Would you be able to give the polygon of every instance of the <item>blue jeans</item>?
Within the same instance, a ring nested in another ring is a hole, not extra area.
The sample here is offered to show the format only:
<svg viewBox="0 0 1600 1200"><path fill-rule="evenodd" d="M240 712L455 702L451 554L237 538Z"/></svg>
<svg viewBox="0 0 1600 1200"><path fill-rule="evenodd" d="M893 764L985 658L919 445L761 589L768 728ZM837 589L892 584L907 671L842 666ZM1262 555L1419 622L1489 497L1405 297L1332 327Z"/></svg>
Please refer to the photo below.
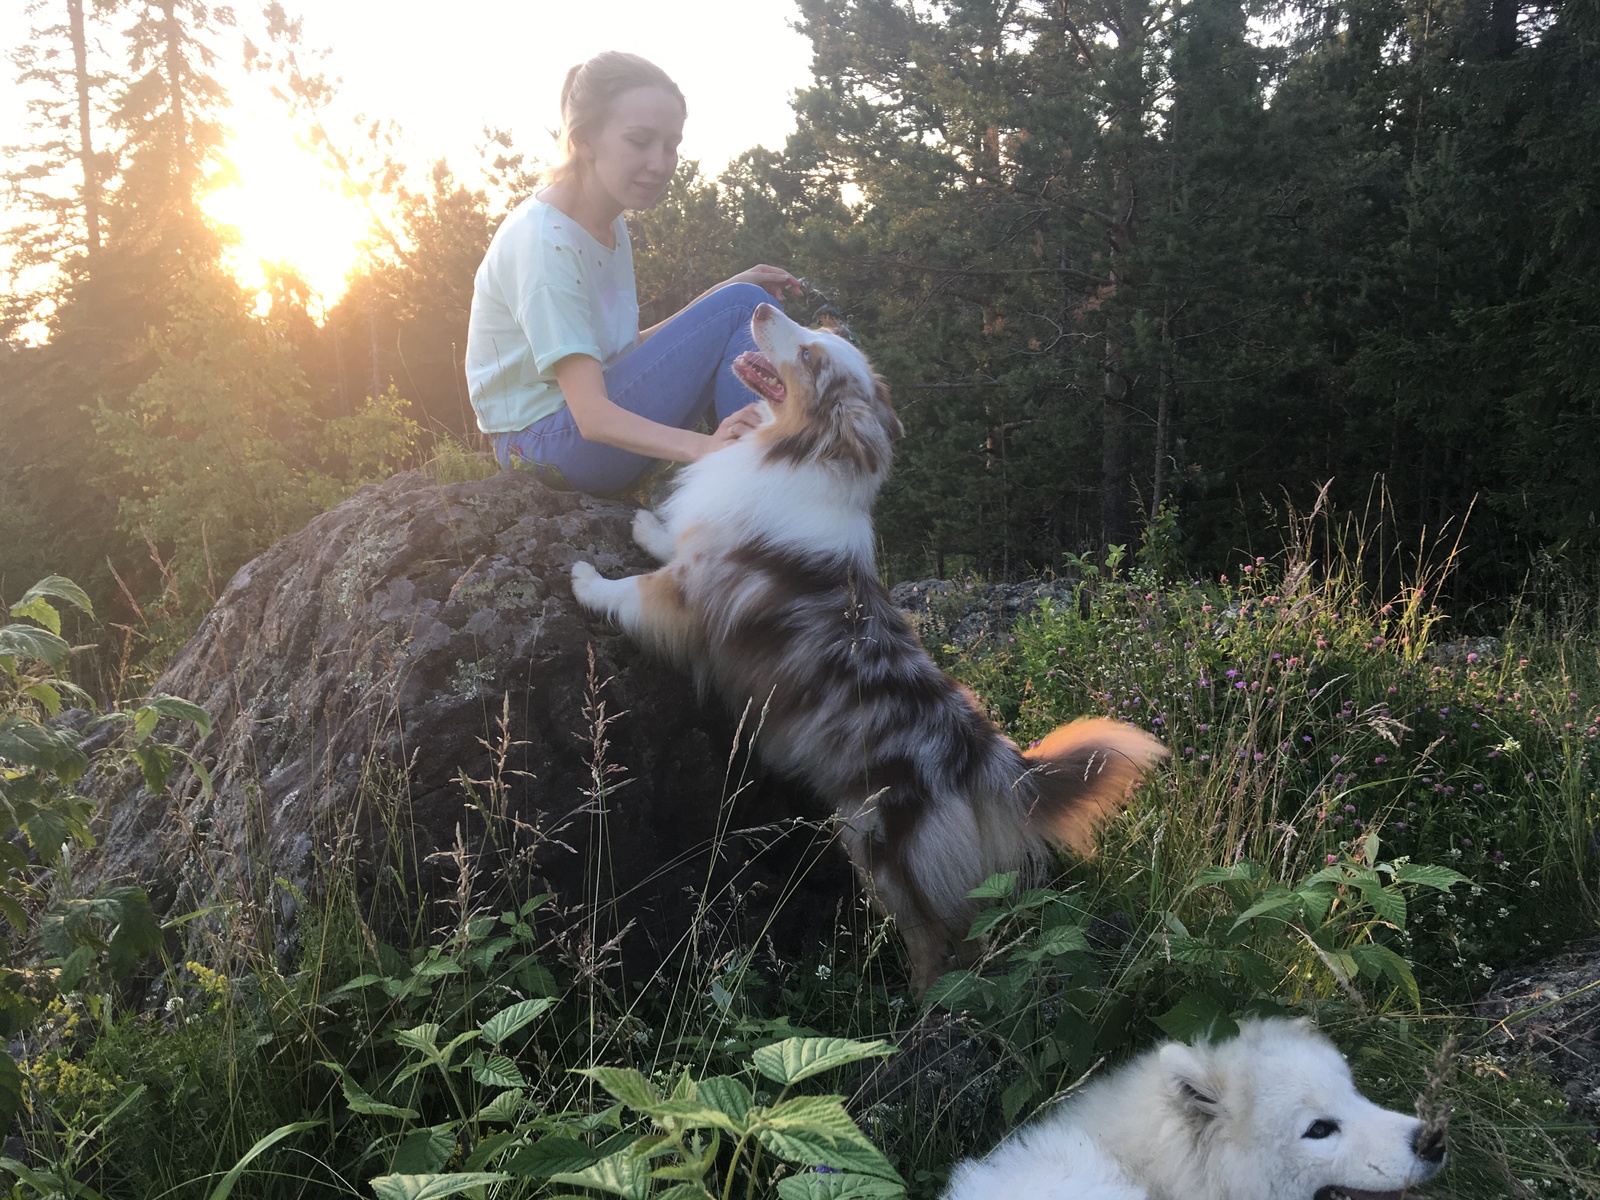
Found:
<svg viewBox="0 0 1600 1200"><path fill-rule="evenodd" d="M679 312L650 337L604 370L608 398L624 409L666 425L689 429L710 409L719 421L757 399L732 373L733 358L754 348L749 325L756 306L773 301L769 294L756 284L740 283L722 287ZM502 467L521 466L544 478L587 493L605 495L624 489L655 463L654 459L583 438L567 405L520 432L493 434L494 452Z"/></svg>

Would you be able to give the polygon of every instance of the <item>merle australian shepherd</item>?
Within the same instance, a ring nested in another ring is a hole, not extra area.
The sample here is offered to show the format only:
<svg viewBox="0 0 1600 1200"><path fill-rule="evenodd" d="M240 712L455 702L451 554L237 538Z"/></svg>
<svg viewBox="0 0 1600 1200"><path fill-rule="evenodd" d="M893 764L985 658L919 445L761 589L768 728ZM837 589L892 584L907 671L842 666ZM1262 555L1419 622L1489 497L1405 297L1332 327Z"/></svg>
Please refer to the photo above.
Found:
<svg viewBox="0 0 1600 1200"><path fill-rule="evenodd" d="M925 991L950 960L969 961L978 947L965 939L976 906L967 894L993 873L1039 867L1051 842L1088 854L1101 820L1121 808L1140 776L1167 753L1159 741L1129 724L1103 719L1074 720L1024 752L985 717L972 695L935 665L880 582L875 567L871 506L890 469L892 441L903 432L882 384L858 349L832 330L805 330L768 304L751 319L757 351L740 356L735 373L761 398L762 425L731 445L684 468L659 515L641 509L632 528L639 544L665 565L652 573L609 581L584 561L571 570L578 601L616 620L631 636L687 666L731 704L765 709L757 750L770 767L808 783L837 809L847 852L876 901L894 919L910 952L912 987Z"/></svg>

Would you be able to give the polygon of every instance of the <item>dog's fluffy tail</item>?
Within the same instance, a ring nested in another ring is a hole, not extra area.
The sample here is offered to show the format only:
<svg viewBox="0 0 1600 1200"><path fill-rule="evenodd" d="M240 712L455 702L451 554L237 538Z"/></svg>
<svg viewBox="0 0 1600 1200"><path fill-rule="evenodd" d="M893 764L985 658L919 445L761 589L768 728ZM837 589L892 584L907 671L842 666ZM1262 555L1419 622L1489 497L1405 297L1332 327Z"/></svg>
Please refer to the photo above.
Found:
<svg viewBox="0 0 1600 1200"><path fill-rule="evenodd" d="M1054 843L1064 844L1081 857L1093 854L1095 833L1101 823L1124 807L1140 778L1170 753L1155 737L1131 725L1105 718L1083 718L1060 727L1023 754L1030 765L1035 794L1028 820L1032 831Z"/></svg>

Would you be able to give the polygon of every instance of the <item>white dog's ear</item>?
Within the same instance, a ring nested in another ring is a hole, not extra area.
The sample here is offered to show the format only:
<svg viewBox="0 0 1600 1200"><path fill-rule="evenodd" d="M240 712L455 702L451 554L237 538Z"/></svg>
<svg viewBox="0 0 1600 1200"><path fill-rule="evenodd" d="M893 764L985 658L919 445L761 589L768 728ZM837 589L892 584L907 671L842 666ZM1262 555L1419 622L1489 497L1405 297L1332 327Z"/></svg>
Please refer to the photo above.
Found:
<svg viewBox="0 0 1600 1200"><path fill-rule="evenodd" d="M1203 1125L1223 1115L1223 1098L1220 1082L1204 1049L1173 1043L1160 1047L1159 1061L1171 1095L1179 1111L1196 1124Z"/></svg>

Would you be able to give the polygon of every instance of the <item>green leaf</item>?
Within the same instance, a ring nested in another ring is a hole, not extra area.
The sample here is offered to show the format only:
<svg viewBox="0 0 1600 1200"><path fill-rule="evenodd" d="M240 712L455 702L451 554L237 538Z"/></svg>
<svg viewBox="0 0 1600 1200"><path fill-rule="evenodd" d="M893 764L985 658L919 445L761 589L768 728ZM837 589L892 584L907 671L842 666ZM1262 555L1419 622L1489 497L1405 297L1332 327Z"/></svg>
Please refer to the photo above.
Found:
<svg viewBox="0 0 1600 1200"><path fill-rule="evenodd" d="M903 1185L889 1180L866 1175L833 1172L823 1173L812 1171L789 1176L778 1182L777 1189L780 1200L904 1200L907 1191Z"/></svg>
<svg viewBox="0 0 1600 1200"><path fill-rule="evenodd" d="M53 864L59 856L61 847L69 836L68 824L60 812L53 809L45 809L36 813L22 824L22 828L41 861L47 864Z"/></svg>
<svg viewBox="0 0 1600 1200"><path fill-rule="evenodd" d="M770 1108L751 1110L750 1129L769 1151L792 1163L805 1166L823 1165L899 1181L900 1175L853 1121L839 1096L804 1096L782 1102Z"/></svg>
<svg viewBox="0 0 1600 1200"><path fill-rule="evenodd" d="M133 710L133 738L135 745L139 745L148 739L154 731L160 719L160 714L155 710L147 706L142 706Z"/></svg>
<svg viewBox="0 0 1600 1200"><path fill-rule="evenodd" d="M173 768L173 755L170 748L158 743L148 743L134 747L133 753L139 765L145 786L150 793L157 794L164 792Z"/></svg>
<svg viewBox="0 0 1600 1200"><path fill-rule="evenodd" d="M967 936L970 941L982 938L1012 915L1010 910L999 905L982 910L971 923Z"/></svg>
<svg viewBox="0 0 1600 1200"><path fill-rule="evenodd" d="M23 1099L23 1079L17 1063L9 1054L0 1054L0 1127L8 1126L21 1110Z"/></svg>
<svg viewBox="0 0 1600 1200"><path fill-rule="evenodd" d="M1009 896L1015 891L1018 880L1018 872L1012 871L991 875L981 884L967 893L968 897L974 899L1002 899Z"/></svg>
<svg viewBox="0 0 1600 1200"><path fill-rule="evenodd" d="M1360 893L1377 917L1399 929L1404 929L1407 918L1407 907L1404 895L1397 887L1386 887L1376 880L1368 882L1364 880L1359 886Z"/></svg>
<svg viewBox="0 0 1600 1200"><path fill-rule="evenodd" d="M1181 1041L1190 1041L1202 1036L1230 1035L1237 1032L1237 1026L1232 1020L1226 1007L1213 996L1203 991L1192 991L1183 995L1175 1005L1162 1015L1154 1018L1155 1024L1171 1038Z"/></svg>
<svg viewBox="0 0 1600 1200"><path fill-rule="evenodd" d="M420 1114L412 1109L399 1107L378 1101L357 1084L342 1065L326 1060L319 1060L320 1064L330 1069L339 1077L345 1102L352 1112L365 1115L392 1117L414 1121Z"/></svg>
<svg viewBox="0 0 1600 1200"><path fill-rule="evenodd" d="M114 906L116 925L108 945L108 964L113 976L120 979L130 974L141 958L160 949L163 942L161 926L151 908L144 888L122 887L105 892L101 898Z"/></svg>
<svg viewBox="0 0 1600 1200"><path fill-rule="evenodd" d="M277 1143L299 1132L324 1126L322 1121L300 1121L281 1126L260 1138L252 1145L209 1194L207 1200L227 1200L238 1180L253 1161Z"/></svg>
<svg viewBox="0 0 1600 1200"><path fill-rule="evenodd" d="M59 973L56 980L56 986L60 993L69 993L77 990L88 976L94 965L96 951L93 945L80 945L60 961Z"/></svg>
<svg viewBox="0 0 1600 1200"><path fill-rule="evenodd" d="M439 1172L449 1161L456 1147L456 1129L453 1122L412 1131L403 1138L390 1165L391 1173L398 1175L422 1175Z"/></svg>
<svg viewBox="0 0 1600 1200"><path fill-rule="evenodd" d="M1274 884L1264 895L1238 916L1232 926L1232 930L1236 931L1251 920L1261 916L1271 915L1287 921L1293 918L1295 910L1301 906L1302 899L1299 895Z"/></svg>
<svg viewBox="0 0 1600 1200"><path fill-rule="evenodd" d="M546 1178L555 1174L578 1171L595 1163L599 1157L592 1148L582 1141L567 1136L550 1136L522 1149L506 1165L507 1169L516 1175L537 1178Z"/></svg>
<svg viewBox="0 0 1600 1200"><path fill-rule="evenodd" d="M936 980L923 997L924 1008L942 1007L952 1012L963 1012L981 992L982 980L970 970L958 969L946 973Z"/></svg>
<svg viewBox="0 0 1600 1200"><path fill-rule="evenodd" d="M626 1200L646 1200L650 1189L651 1177L648 1157L630 1146L597 1161L581 1171L554 1173L548 1177L554 1182L572 1184L592 1188L621 1196Z"/></svg>
<svg viewBox="0 0 1600 1200"><path fill-rule="evenodd" d="M58 610L43 597L36 597L31 600L20 601L10 609L10 616L33 621L58 637L61 631L61 622Z"/></svg>
<svg viewBox="0 0 1600 1200"><path fill-rule="evenodd" d="M652 1084L638 1070L609 1067L596 1067L576 1070L572 1073L592 1078L613 1097L639 1112L650 1113L661 1101L661 1097Z"/></svg>
<svg viewBox="0 0 1600 1200"><path fill-rule="evenodd" d="M10 624L0 627L0 656L29 660L42 663L54 670L58 670L66 666L70 658L70 645L58 636L46 630L27 625Z"/></svg>
<svg viewBox="0 0 1600 1200"><path fill-rule="evenodd" d="M501 1011L482 1024L481 1029L484 1040L491 1045L497 1046L511 1035L524 1027L553 1006L554 1000L547 998L541 998L521 1001Z"/></svg>
<svg viewBox="0 0 1600 1200"><path fill-rule="evenodd" d="M495 1184L509 1181L512 1177L504 1173L478 1173L405 1175L395 1174L375 1177L370 1184L378 1200L435 1200Z"/></svg>
<svg viewBox="0 0 1600 1200"><path fill-rule="evenodd" d="M711 1193L701 1184L688 1182L682 1182L654 1195L652 1200L715 1200Z"/></svg>
<svg viewBox="0 0 1600 1200"><path fill-rule="evenodd" d="M61 693L58 688L46 683L38 682L23 689L23 694L35 700L51 718L58 716L62 707Z"/></svg>
<svg viewBox="0 0 1600 1200"><path fill-rule="evenodd" d="M1261 876L1261 869L1258 865L1249 861L1241 861L1228 866L1213 866L1202 869L1197 875L1188 890L1192 891L1204 886L1237 882L1253 882Z"/></svg>
<svg viewBox="0 0 1600 1200"><path fill-rule="evenodd" d="M880 1058L895 1053L895 1048L882 1041L864 1042L848 1039L824 1037L794 1037L753 1051L752 1060L759 1071L768 1078L783 1084L797 1083L832 1069L870 1058Z"/></svg>
<svg viewBox="0 0 1600 1200"><path fill-rule="evenodd" d="M524 1100L524 1093L519 1089L512 1089L500 1093L489 1102L481 1107L477 1115L477 1119L484 1122L501 1123L514 1121L519 1113Z"/></svg>
<svg viewBox="0 0 1600 1200"><path fill-rule="evenodd" d="M477 1143L463 1165L463 1170L474 1171L482 1169L499 1158L506 1150L519 1148L524 1140L523 1134L517 1130L507 1129L484 1136Z"/></svg>
<svg viewBox="0 0 1600 1200"><path fill-rule="evenodd" d="M516 1064L511 1058L503 1055L493 1055L472 1069L473 1079L485 1086L518 1088L524 1086L526 1081Z"/></svg>
<svg viewBox="0 0 1600 1200"><path fill-rule="evenodd" d="M417 1050L432 1057L439 1053L437 1039L442 1027L437 1023L424 1023L396 1032L395 1037L396 1043L404 1047Z"/></svg>
<svg viewBox="0 0 1600 1200"><path fill-rule="evenodd" d="M1041 1089L1039 1081L1033 1071L1027 1070L1003 1090L1001 1098L1001 1109L1003 1118L1008 1125L1013 1124L1018 1114L1026 1103L1037 1095Z"/></svg>
<svg viewBox="0 0 1600 1200"><path fill-rule="evenodd" d="M831 1140L821 1134L770 1129L755 1129L754 1135L768 1152L792 1164L803 1167L826 1166L843 1171L871 1175L899 1182L899 1174L874 1146Z"/></svg>
<svg viewBox="0 0 1600 1200"><path fill-rule="evenodd" d="M63 784L72 784L88 769L88 758L79 747L78 737L69 731L52 729L14 714L8 714L0 718L0 759L20 767L55 774Z"/></svg>
<svg viewBox="0 0 1600 1200"><path fill-rule="evenodd" d="M1446 891L1457 884L1469 882L1468 877L1448 867L1422 864L1407 863L1396 868L1394 876L1396 882L1414 884L1442 891Z"/></svg>
<svg viewBox="0 0 1600 1200"><path fill-rule="evenodd" d="M1349 955L1358 965L1363 973L1374 979L1388 978L1396 984L1415 1007L1420 1006L1420 995L1419 986L1410 965L1404 958L1387 946L1375 943L1368 943L1351 948Z"/></svg>
<svg viewBox="0 0 1600 1200"><path fill-rule="evenodd" d="M650 1115L659 1122L671 1122L679 1128L718 1128L736 1137L744 1132L743 1124L718 1108L692 1100L682 1099L669 1099L661 1102L651 1110Z"/></svg>
<svg viewBox="0 0 1600 1200"><path fill-rule="evenodd" d="M212 730L212 722L209 713L202 707L184 699L162 693L154 693L144 702L139 711L149 710L161 717L171 717L189 722L197 728L202 738L209 736Z"/></svg>
<svg viewBox="0 0 1600 1200"><path fill-rule="evenodd" d="M52 1172L46 1172L41 1174L18 1160L0 1155L0 1171L6 1172L27 1185L38 1195L44 1197L61 1196L63 1190Z"/></svg>
<svg viewBox="0 0 1600 1200"><path fill-rule="evenodd" d="M1062 925L1042 932L1039 942L1026 956L1030 961L1037 961L1041 958L1080 952L1087 952L1090 948L1086 933L1081 927L1074 925Z"/></svg>
<svg viewBox="0 0 1600 1200"><path fill-rule="evenodd" d="M48 597L60 600L72 605L92 618L94 614L91 601L86 593L68 577L53 575L39 580L29 589L11 610L12 616L22 616L18 609ZM59 627L53 631L59 633Z"/></svg>
<svg viewBox="0 0 1600 1200"><path fill-rule="evenodd" d="M753 1104L753 1098L749 1089L741 1080L730 1076L717 1076L698 1081L695 1085L694 1099L726 1114L740 1123L744 1122Z"/></svg>

